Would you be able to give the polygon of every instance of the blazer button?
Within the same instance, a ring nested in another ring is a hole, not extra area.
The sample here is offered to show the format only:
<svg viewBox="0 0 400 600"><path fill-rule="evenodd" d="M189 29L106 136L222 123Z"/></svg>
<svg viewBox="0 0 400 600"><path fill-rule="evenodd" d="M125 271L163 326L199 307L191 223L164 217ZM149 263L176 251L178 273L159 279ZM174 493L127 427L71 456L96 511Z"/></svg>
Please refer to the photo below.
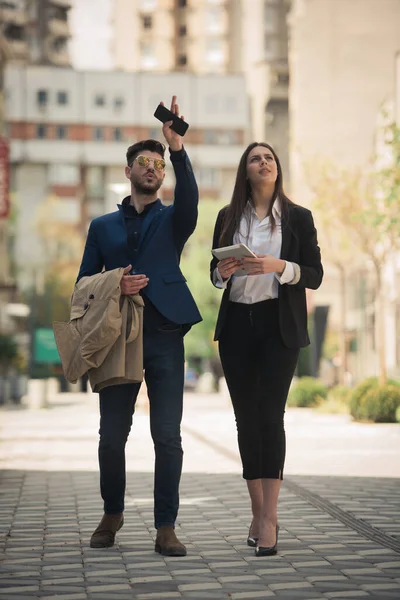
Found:
<svg viewBox="0 0 400 600"><path fill-rule="evenodd" d="M89 295L89 300L90 300L94 299L94 295L92 294Z"/></svg>
<svg viewBox="0 0 400 600"><path fill-rule="evenodd" d="M84 309L86 310L89 306L89 304L87 303L84 304Z"/></svg>

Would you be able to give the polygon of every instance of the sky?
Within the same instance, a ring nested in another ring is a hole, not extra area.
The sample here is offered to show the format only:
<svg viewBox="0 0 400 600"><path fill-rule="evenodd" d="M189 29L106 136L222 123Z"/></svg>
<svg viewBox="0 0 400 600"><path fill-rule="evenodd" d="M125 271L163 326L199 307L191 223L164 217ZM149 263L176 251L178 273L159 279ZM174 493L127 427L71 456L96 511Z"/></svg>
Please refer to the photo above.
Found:
<svg viewBox="0 0 400 600"><path fill-rule="evenodd" d="M112 0L72 0L72 6L70 14L70 24L72 37L70 41L70 53L73 68L80 70L92 70L113 69L111 53L112 30L110 22L111 14Z"/></svg>

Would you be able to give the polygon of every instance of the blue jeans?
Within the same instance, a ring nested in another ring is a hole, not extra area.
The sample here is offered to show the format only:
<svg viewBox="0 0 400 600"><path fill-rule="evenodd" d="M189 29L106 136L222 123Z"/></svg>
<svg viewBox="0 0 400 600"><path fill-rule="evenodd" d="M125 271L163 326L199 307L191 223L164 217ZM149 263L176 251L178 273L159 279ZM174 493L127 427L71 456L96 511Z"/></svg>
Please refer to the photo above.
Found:
<svg viewBox="0 0 400 600"><path fill-rule="evenodd" d="M144 331L143 349L145 376L150 404L150 427L155 450L154 507L155 528L165 525L174 526L179 506L179 486L182 468L183 453L181 443L180 425L182 416L184 375L184 352L182 331L180 326L170 327ZM131 427L140 383L109 386L100 391L100 428L99 455L101 495L104 501L104 513L109 514L121 513L124 509L124 499L126 483L125 454L125 446Z"/></svg>

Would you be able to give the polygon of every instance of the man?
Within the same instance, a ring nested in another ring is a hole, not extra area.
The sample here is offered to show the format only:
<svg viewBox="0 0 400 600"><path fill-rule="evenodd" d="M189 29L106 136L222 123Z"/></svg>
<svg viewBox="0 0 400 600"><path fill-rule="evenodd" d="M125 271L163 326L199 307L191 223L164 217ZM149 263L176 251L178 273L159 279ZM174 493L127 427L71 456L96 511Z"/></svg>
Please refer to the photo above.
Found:
<svg viewBox="0 0 400 600"><path fill-rule="evenodd" d="M164 145L154 140L145 140L128 147L125 174L131 183L131 195L125 198L117 211L94 219L90 226L78 279L106 270L125 267L121 283L122 294L141 294L144 300L143 349L144 374L150 403L150 427L155 449L154 515L157 532L155 550L166 556L186 556L186 548L175 535L174 527L179 505L179 485L182 467L182 453L180 430L183 403L184 359L183 337L193 324L202 320L179 267L180 256L185 243L194 230L197 220L198 190L189 159L183 147L182 138L171 129L172 121L164 124L162 130L168 145L176 178L175 197L173 206L164 206L156 196L165 178ZM94 548L110 547L114 544L115 534L123 525L125 482L125 446L129 433L140 383L109 386L100 391L100 428L99 455L101 495L104 501L104 516L91 538L90 545ZM175 95L172 99L171 111L179 116L179 110Z"/></svg>

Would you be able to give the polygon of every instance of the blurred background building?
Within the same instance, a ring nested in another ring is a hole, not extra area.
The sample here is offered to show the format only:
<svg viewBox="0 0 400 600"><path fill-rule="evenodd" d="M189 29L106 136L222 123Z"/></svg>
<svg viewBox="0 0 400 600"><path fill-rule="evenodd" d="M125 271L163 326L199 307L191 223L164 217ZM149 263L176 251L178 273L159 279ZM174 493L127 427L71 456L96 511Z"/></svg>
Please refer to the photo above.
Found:
<svg viewBox="0 0 400 600"><path fill-rule="evenodd" d="M280 155L285 177L285 187L294 201L314 209L315 193L312 181L322 162L330 166L330 174L347 169L369 173L382 152L383 122L400 115L400 35L400 0L0 0L0 157L3 170L0 227L0 323L12 330L24 328L23 318L7 316L21 298L16 285L43 290L49 260L79 256L90 218L111 210L129 190L123 171L126 146L142 137L162 137L159 125L152 115L158 103L176 93L190 128L185 140L199 184L204 215L230 200L238 160L248 142L255 140L270 142ZM345 300L343 305L332 246L321 236L320 241L326 273L322 288L309 296L310 319L317 306L329 310L328 341L324 346L325 358L332 363L339 360L350 382L378 371L376 283L370 261L364 260L344 270ZM388 372L397 374L400 361L400 263L395 252L382 269L387 293L384 330ZM173 178L170 168L162 194L164 202L172 202ZM344 327L346 365L340 357L338 336ZM202 246L208 243L210 221L201 225ZM63 238L80 240L75 249L59 241ZM206 201L216 203L208 210Z"/></svg>
<svg viewBox="0 0 400 600"><path fill-rule="evenodd" d="M126 147L137 140L150 137L162 140L161 127L152 115L160 100L169 98L178 88L181 102L190 118L191 126L185 138L185 144L193 164L202 198L225 198L233 187L238 158L247 139L248 105L243 78L239 75L198 75L187 73L158 74L114 72L80 72L69 69L30 66L8 68L6 76L7 100L7 116L11 155L11 179L18 219L15 229L15 250L18 278L21 284L27 284L32 276L32 267L38 268L47 262L48 256L41 241L41 229L37 220L44 199L54 196L60 200L57 210L59 220L76 226L76 231L85 236L91 218L116 209L116 205L131 191L124 174ZM166 181L162 189L162 199L167 203L173 200L174 178L169 164Z"/></svg>
<svg viewBox="0 0 400 600"><path fill-rule="evenodd" d="M305 206L310 205L312 195L309 172L318 169L321 161L327 161L339 174L341 169L371 170L377 148L377 141L382 120L382 111L393 106L396 87L396 56L400 49L400 0L294 0L289 22L290 52L290 143L291 192L294 199ZM352 376L359 378L365 373L375 373L377 368L376 317L374 278L371 274L371 265L366 260L360 267L347 266L346 326L350 345L353 349L350 356ZM390 372L395 373L400 362L400 275L398 258L393 256L393 261L386 266L387 306L386 324L387 364ZM326 275L323 286L315 295L315 302L330 305L330 327L337 328L340 317L337 274L331 264L325 260ZM326 248L324 256L328 257L330 248ZM320 239L322 249L324 253L324 240Z"/></svg>
<svg viewBox="0 0 400 600"><path fill-rule="evenodd" d="M2 34L8 46L9 62L16 64L35 64L52 65L60 67L70 66L68 43L71 34L69 24L69 10L72 4L70 0L1 0L0 5L0 19Z"/></svg>

